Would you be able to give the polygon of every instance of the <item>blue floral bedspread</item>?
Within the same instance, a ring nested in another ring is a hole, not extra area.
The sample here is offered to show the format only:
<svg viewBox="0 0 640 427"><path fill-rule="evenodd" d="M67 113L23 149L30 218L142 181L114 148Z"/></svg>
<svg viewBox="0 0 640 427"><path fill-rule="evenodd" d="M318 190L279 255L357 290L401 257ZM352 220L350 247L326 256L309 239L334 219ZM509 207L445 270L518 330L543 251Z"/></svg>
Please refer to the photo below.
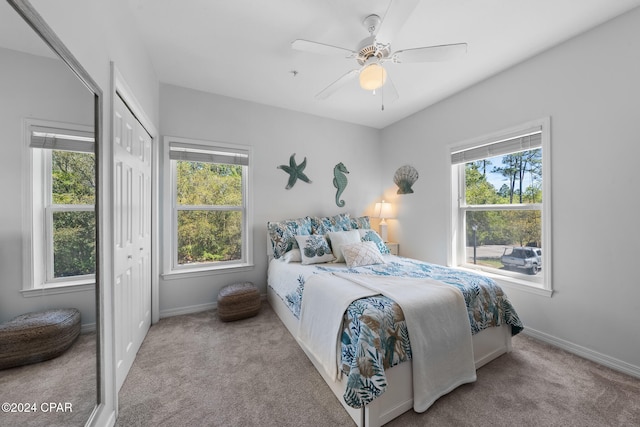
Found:
<svg viewBox="0 0 640 427"><path fill-rule="evenodd" d="M409 337L403 313L399 306L393 300L380 295L355 300L345 312L341 340L341 370L347 377L347 385L344 397L346 403L355 408L362 407L383 393L387 387L384 370L412 358ZM518 334L523 328L520 319L502 289L491 279L481 275L401 257L393 257L392 261L382 264L351 268L337 264L317 264L311 274L341 271L347 273L434 279L458 288L463 295L468 311L472 335L484 329L505 324L510 325L512 334ZM305 281L309 275L301 275L297 279L298 285L295 291L287 295L284 300L296 317L299 316Z"/></svg>

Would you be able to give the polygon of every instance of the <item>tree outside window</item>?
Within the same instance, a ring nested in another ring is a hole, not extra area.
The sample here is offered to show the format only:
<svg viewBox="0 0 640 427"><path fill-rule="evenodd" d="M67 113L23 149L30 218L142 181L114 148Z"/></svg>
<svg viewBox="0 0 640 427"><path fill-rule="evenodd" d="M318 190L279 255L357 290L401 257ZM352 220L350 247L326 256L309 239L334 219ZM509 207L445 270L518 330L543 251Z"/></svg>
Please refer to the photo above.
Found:
<svg viewBox="0 0 640 427"><path fill-rule="evenodd" d="M465 176L466 228L467 263L501 269L506 267L500 260L506 248L525 246L542 247L542 237L541 209L542 203L542 149L519 152L466 163L464 172ZM472 258L474 251L474 243L476 256Z"/></svg>
<svg viewBox="0 0 640 427"><path fill-rule="evenodd" d="M546 295L551 291L550 270L550 184L549 175L550 119L544 118L451 147L452 181L452 201L458 206L453 210L452 225L452 257L454 265L482 270L489 273L498 275L511 282L539 288ZM523 259L522 254L533 254Z"/></svg>
<svg viewBox="0 0 640 427"><path fill-rule="evenodd" d="M32 119L27 122L26 142L31 167L27 170L31 193L29 200L29 226L24 233L29 236L31 268L25 274L24 291L51 288L61 289L67 286L94 285L96 269L96 222L95 215L96 173L94 135L93 128L89 126Z"/></svg>
<svg viewBox="0 0 640 427"><path fill-rule="evenodd" d="M93 154L56 150L51 151L51 204L49 210L51 216L53 255L53 278L69 277L95 274L96 261L95 256L95 215L94 211L95 197L95 163Z"/></svg>
<svg viewBox="0 0 640 427"><path fill-rule="evenodd" d="M165 241L170 249L165 256L166 273L171 273L244 267L250 264L251 258L248 228L249 148L244 146L167 137L165 152L170 177L165 182L170 188L165 207L166 218L171 219L170 232Z"/></svg>
<svg viewBox="0 0 640 427"><path fill-rule="evenodd" d="M176 161L177 213L177 256L179 265L198 263L228 261L239 261L242 257L243 173L242 166L199 162Z"/></svg>

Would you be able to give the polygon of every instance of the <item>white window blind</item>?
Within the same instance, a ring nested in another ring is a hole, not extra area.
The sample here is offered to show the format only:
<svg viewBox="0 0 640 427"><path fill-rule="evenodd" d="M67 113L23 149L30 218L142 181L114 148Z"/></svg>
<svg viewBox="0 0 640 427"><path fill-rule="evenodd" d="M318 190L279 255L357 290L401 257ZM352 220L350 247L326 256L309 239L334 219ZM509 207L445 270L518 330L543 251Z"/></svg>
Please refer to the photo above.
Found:
<svg viewBox="0 0 640 427"><path fill-rule="evenodd" d="M451 155L451 164L457 164L466 163L487 158L540 148L542 145L542 132L540 129L529 133L508 138L461 150L453 151Z"/></svg>
<svg viewBox="0 0 640 427"><path fill-rule="evenodd" d="M47 127L31 126L30 145L31 148L71 151L79 152L94 153L94 138L92 134L87 132L73 130L48 128Z"/></svg>
<svg viewBox="0 0 640 427"><path fill-rule="evenodd" d="M202 162L218 164L230 164L247 166L249 163L249 156L248 151L233 148L211 147L205 147L200 145L178 142L170 142L169 154L170 160L177 160L197 162Z"/></svg>

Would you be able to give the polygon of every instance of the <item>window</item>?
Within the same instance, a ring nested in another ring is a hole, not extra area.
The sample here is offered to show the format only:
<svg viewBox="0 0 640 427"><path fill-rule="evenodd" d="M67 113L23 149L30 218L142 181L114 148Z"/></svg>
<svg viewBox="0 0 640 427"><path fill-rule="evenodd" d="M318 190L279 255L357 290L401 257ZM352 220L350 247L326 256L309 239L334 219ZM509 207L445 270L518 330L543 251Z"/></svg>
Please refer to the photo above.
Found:
<svg viewBox="0 0 640 427"><path fill-rule="evenodd" d="M549 119L544 119L451 147L453 220L452 235L452 264L457 266L478 269L509 283L540 289L546 294L551 293L550 256L550 232Z"/></svg>
<svg viewBox="0 0 640 427"><path fill-rule="evenodd" d="M31 262L25 289L57 288L70 285L94 284L96 263L95 180L94 134L91 128L80 126L34 121L27 124L28 145L30 153L30 175L31 185L30 224Z"/></svg>
<svg viewBox="0 0 640 427"><path fill-rule="evenodd" d="M245 266L250 263L248 196L249 168L249 148L210 142L169 138L165 140L168 150L168 161L170 169L170 208L167 213L167 218L171 218L169 244L165 246L172 249L165 256L165 263L173 272L229 268Z"/></svg>

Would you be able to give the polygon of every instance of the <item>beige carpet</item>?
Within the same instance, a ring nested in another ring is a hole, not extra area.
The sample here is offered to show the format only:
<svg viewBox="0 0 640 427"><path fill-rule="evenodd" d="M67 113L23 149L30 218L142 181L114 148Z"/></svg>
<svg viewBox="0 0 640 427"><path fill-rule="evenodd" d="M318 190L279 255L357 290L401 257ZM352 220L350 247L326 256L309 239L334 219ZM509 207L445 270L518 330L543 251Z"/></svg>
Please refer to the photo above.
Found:
<svg viewBox="0 0 640 427"><path fill-rule="evenodd" d="M80 334L73 346L59 357L35 364L3 370L0 370L0 402L28 404L30 412L14 413L0 412L0 427L28 426L39 427L61 427L84 426L95 406L97 398L96 379L96 333Z"/></svg>
<svg viewBox="0 0 640 427"><path fill-rule="evenodd" d="M337 400L269 306L264 304L257 317L230 323L220 322L213 311L164 319L152 327L120 392L118 426L350 426L354 425ZM603 367L520 334L513 339L514 350L480 369L476 383L462 386L440 399L425 413L419 414L409 411L387 425L396 426L640 426L640 380Z"/></svg>

